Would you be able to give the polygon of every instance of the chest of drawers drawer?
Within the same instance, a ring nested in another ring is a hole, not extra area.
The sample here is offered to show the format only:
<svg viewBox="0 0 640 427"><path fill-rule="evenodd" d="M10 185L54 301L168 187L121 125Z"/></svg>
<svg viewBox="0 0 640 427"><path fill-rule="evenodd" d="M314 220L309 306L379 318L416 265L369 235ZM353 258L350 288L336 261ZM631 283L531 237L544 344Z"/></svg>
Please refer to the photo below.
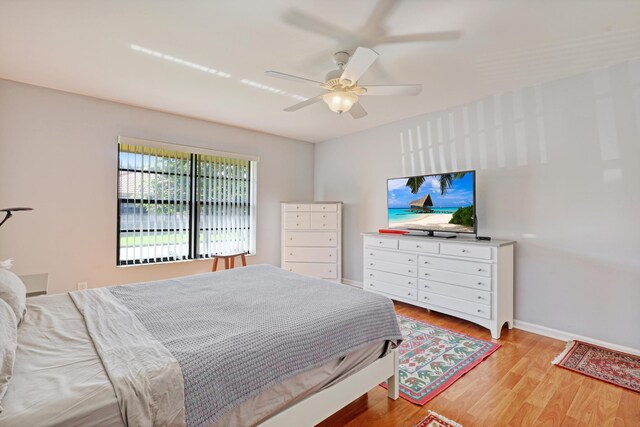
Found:
<svg viewBox="0 0 640 427"><path fill-rule="evenodd" d="M310 229L310 224L311 214L308 212L285 212L284 217L284 223L285 229Z"/></svg>
<svg viewBox="0 0 640 427"><path fill-rule="evenodd" d="M490 319L491 317L491 308L485 305L475 303L468 301L424 291L418 291L418 301L428 305L432 305L442 307L464 313L483 318Z"/></svg>
<svg viewBox="0 0 640 427"><path fill-rule="evenodd" d="M453 244L442 243L440 246L440 253L446 255L451 255L469 258L484 259L488 260L492 259L492 252L490 247L481 246L475 245Z"/></svg>
<svg viewBox="0 0 640 427"><path fill-rule="evenodd" d="M327 248L305 247L290 247L284 250L284 255L285 261L290 262L328 262L326 263L336 262L337 252L337 248Z"/></svg>
<svg viewBox="0 0 640 427"><path fill-rule="evenodd" d="M337 229L337 213L330 213L311 212L310 221L311 229L320 230L333 230Z"/></svg>
<svg viewBox="0 0 640 427"><path fill-rule="evenodd" d="M337 278L337 268L336 264L313 263L283 262L283 269L300 274L305 275L326 279L333 279Z"/></svg>
<svg viewBox="0 0 640 427"><path fill-rule="evenodd" d="M338 208L338 204L312 204L309 209L313 212L337 212Z"/></svg>
<svg viewBox="0 0 640 427"><path fill-rule="evenodd" d="M392 249L398 249L398 240L396 239L382 237L378 238L369 237L365 237L365 246L376 248L375 247L381 248Z"/></svg>
<svg viewBox="0 0 640 427"><path fill-rule="evenodd" d="M383 292L390 295L405 298L403 299L417 300L418 293L415 289L407 288L402 286L398 286L383 282L375 280L368 279L364 281L364 289L379 292Z"/></svg>
<svg viewBox="0 0 640 427"><path fill-rule="evenodd" d="M417 241L409 240L399 240L399 250L407 250L420 252L435 253L439 253L439 243L422 240L415 240Z"/></svg>
<svg viewBox="0 0 640 427"><path fill-rule="evenodd" d="M364 269L365 279L369 280L373 280L385 282L393 285L409 287L416 289L418 284L418 279L415 277L410 277L398 274L368 269Z"/></svg>
<svg viewBox="0 0 640 427"><path fill-rule="evenodd" d="M428 280L457 285L488 291L492 291L492 285L491 287L492 279L491 278L451 272L442 270L428 269L420 266L419 273L419 278Z"/></svg>
<svg viewBox="0 0 640 427"><path fill-rule="evenodd" d="M311 205L307 204L284 204L284 210L287 212L309 212L311 209Z"/></svg>
<svg viewBox="0 0 640 427"><path fill-rule="evenodd" d="M491 264L487 264L479 262L449 259L426 256L419 256L419 265L426 268L443 270L481 276L488 277L492 277Z"/></svg>
<svg viewBox="0 0 640 427"><path fill-rule="evenodd" d="M419 282L419 290L421 291L430 292L461 299L480 304L491 306L491 293L486 291L480 290L454 285L420 279Z"/></svg>
<svg viewBox="0 0 640 427"><path fill-rule="evenodd" d="M291 247L306 246L311 247L335 247L337 244L337 232L305 232L287 231L284 236L284 247Z"/></svg>
<svg viewBox="0 0 640 427"><path fill-rule="evenodd" d="M417 265L418 255L378 250L369 248L365 248L364 252L365 260L381 260L381 261L398 263L407 264L415 266Z"/></svg>
<svg viewBox="0 0 640 427"><path fill-rule="evenodd" d="M418 273L418 268L414 265L404 264L368 259L366 263L365 267L369 269L385 272L388 272L412 277L416 278Z"/></svg>

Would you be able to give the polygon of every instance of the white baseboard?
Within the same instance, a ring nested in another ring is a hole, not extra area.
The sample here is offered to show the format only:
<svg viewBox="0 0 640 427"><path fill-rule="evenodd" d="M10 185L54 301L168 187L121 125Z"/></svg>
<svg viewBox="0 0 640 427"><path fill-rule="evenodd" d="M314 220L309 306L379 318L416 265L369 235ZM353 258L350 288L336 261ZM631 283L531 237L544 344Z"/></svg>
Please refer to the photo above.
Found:
<svg viewBox="0 0 640 427"><path fill-rule="evenodd" d="M361 289L363 288L363 283L361 282L356 281L348 279L344 279L343 277L342 282L342 284L348 285L354 287Z"/></svg>
<svg viewBox="0 0 640 427"><path fill-rule="evenodd" d="M636 355L640 355L640 349L636 349L580 335L547 327L515 319L514 322L514 327L518 329L544 336L564 341L578 340L614 350ZM355 287L362 289L364 283L344 278L342 280L343 284Z"/></svg>
<svg viewBox="0 0 640 427"><path fill-rule="evenodd" d="M531 323L518 320L514 320L514 327L525 331L552 338L564 341L578 340L614 350L636 355L640 355L640 349L636 349L596 339L576 334L547 327Z"/></svg>

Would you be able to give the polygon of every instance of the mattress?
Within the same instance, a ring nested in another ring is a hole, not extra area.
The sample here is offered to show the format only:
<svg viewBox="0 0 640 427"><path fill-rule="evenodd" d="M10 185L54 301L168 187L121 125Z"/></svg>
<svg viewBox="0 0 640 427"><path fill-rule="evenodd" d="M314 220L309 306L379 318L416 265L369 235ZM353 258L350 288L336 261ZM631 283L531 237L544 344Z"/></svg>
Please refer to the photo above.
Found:
<svg viewBox="0 0 640 427"><path fill-rule="evenodd" d="M68 294L29 298L26 316L19 329L17 354L13 377L3 403L4 411L0 415L0 426L46 425L51 426L124 426L115 392L85 325L83 318ZM390 343L385 340L367 345L340 358L335 358L315 368L295 375L265 390L226 413L213 426L246 426L255 425L312 394L335 383L368 365L389 351Z"/></svg>

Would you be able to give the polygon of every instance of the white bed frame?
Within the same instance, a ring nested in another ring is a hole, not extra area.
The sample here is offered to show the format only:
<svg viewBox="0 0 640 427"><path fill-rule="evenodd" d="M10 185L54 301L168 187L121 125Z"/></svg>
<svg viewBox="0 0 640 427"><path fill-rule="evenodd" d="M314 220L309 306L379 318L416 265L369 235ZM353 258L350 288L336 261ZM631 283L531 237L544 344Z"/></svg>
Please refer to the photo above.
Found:
<svg viewBox="0 0 640 427"><path fill-rule="evenodd" d="M314 426L347 405L385 380L388 381L388 397L395 400L399 397L399 378L398 374L399 364L397 348L356 373L333 385L311 396L275 415L260 425L260 427L305 426Z"/></svg>

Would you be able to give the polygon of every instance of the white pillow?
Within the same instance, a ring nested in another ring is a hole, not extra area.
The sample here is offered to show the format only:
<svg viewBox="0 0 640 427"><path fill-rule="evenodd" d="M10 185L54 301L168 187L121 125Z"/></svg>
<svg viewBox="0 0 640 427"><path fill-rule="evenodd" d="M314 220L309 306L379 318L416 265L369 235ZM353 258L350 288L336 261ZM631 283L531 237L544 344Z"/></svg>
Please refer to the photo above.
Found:
<svg viewBox="0 0 640 427"><path fill-rule="evenodd" d="M3 325L0 329L0 414L2 410L1 402L8 388L12 375L17 345L17 322L16 317L13 311L6 302L0 299L0 325Z"/></svg>
<svg viewBox="0 0 640 427"><path fill-rule="evenodd" d="M26 288L20 278L12 272L8 270L0 269L0 299L4 300L9 305L13 311L17 320L18 325L20 324L26 312Z"/></svg>

